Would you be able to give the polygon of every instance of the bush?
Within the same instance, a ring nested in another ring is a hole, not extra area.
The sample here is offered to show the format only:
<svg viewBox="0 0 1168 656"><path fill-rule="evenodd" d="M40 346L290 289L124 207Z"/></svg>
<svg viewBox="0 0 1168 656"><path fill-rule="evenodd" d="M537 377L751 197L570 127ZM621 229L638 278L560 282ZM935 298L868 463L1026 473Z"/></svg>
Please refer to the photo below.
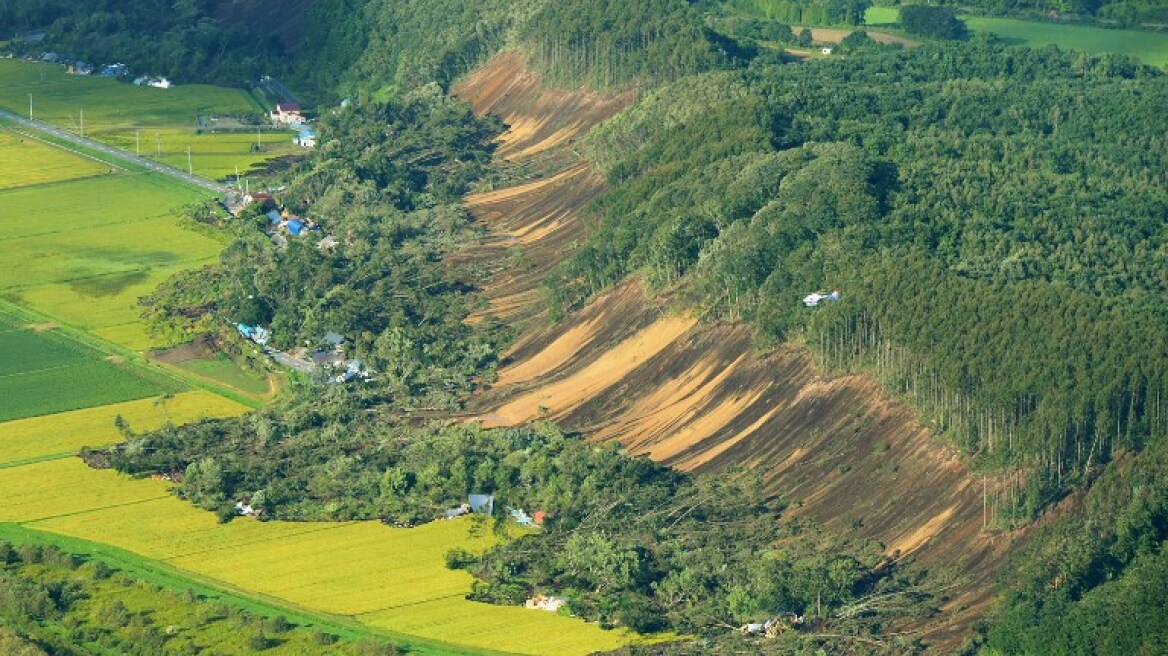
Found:
<svg viewBox="0 0 1168 656"><path fill-rule="evenodd" d="M900 18L903 29L910 34L930 38L950 40L962 40L968 37L968 29L965 23L958 19L952 8L916 5L904 5L900 11Z"/></svg>
<svg viewBox="0 0 1168 656"><path fill-rule="evenodd" d="M447 569L458 570L463 570L468 569L478 563L480 559L473 553L465 549L460 548L456 548L448 551L445 556L445 564Z"/></svg>

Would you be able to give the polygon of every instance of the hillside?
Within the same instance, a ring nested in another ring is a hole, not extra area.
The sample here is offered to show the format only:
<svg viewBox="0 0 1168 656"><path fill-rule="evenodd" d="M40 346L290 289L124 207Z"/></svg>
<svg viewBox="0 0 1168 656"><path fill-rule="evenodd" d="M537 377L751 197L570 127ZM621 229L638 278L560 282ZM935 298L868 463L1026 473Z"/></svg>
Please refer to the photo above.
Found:
<svg viewBox="0 0 1168 656"><path fill-rule="evenodd" d="M454 548L445 563L475 577L471 600L512 606L539 595L565 596L572 614L607 627L695 636L691 644L634 647L633 651L912 653L923 650L1035 653L1048 637L1064 653L1134 653L1158 644L1159 624L1131 629L1122 618L1156 603L1155 582L1164 579L1168 507L1159 479L1168 443L1168 230L1167 75L1125 57L1015 48L989 37L905 48L851 35L836 50L791 66L774 47L794 36L766 7L814 22L855 23L864 6L825 3L503 2L432 4L332 1L313 8L295 66L320 96L344 95L354 102L319 116L320 144L278 180L278 202L322 231L277 245L259 230L262 211L244 213L222 257L195 277L174 277L145 301L153 324L192 338L242 322L269 327L274 348L319 347L328 332L344 332L344 357L367 369L371 382L346 384L326 367L253 416L125 435L124 446L89 456L126 474L175 476L175 494L229 521L236 501L250 500L270 520L429 523L476 493L494 493L495 528L537 512L544 526L476 553ZM731 630L778 614L797 629L767 641ZM765 17L737 21L747 4ZM1074 619L1099 614L1089 633Z"/></svg>
<svg viewBox="0 0 1168 656"><path fill-rule="evenodd" d="M982 616L1007 553L1022 535L983 532L982 479L965 468L956 449L935 437L904 405L891 400L875 382L863 375L823 376L805 350L784 347L762 355L755 350L749 328L732 325L703 325L661 301L650 300L639 283L630 280L552 326L541 315L529 324L502 360L496 384L473 400L470 408L483 426L511 426L537 419L552 419L594 441L618 441L636 455L643 454L684 471L720 471L742 466L762 468L768 487L797 505L797 511L840 531L883 542L889 557L914 561L926 568L961 572L940 614L912 628L944 650L967 638L971 623ZM482 286L490 304L481 314L511 320L531 316L540 301L539 286L548 270L565 258L567 247L589 231L586 205L605 188L586 163L570 162L534 181L468 197L467 206L490 230L485 242L470 251L499 262L518 249L531 265L519 274L506 267ZM581 105L591 94L545 93L514 52L497 57L454 89L478 111L496 113L510 128L499 137L500 152L512 164L576 137ZM594 99L590 116L605 118L614 99Z"/></svg>

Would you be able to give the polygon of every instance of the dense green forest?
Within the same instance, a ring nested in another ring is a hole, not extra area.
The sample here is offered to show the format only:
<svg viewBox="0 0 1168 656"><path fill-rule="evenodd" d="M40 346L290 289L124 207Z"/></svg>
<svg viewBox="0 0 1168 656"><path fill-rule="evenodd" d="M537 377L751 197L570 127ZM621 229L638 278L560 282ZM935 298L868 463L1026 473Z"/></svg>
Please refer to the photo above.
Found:
<svg viewBox="0 0 1168 656"><path fill-rule="evenodd" d="M567 308L634 271L644 270L660 286L683 280L684 292L710 316L749 320L774 341L798 334L832 367L870 369L916 404L984 463L1028 472L1026 492L1011 491L1009 514L1026 519L1119 451L1135 449L1165 436L1168 375L1161 345L1168 344L1164 213L1162 119L1153 108L1166 100L1166 78L1125 59L1015 50L983 40L975 45L881 53L815 66L757 67L740 74L717 73L664 88L594 134L589 145L614 186L595 208L605 216L600 231L548 285L553 302ZM840 287L847 301L812 313L799 304L801 296L822 287ZM883 81L898 78L896 91Z"/></svg>
<svg viewBox="0 0 1168 656"><path fill-rule="evenodd" d="M760 16L783 23L795 25L863 25L865 11L872 3L867 0L727 0L724 4L734 12Z"/></svg>
<svg viewBox="0 0 1168 656"><path fill-rule="evenodd" d="M130 3L107 0L83 3L34 0L9 0L0 4L0 38L35 30L44 30L44 42L20 44L36 53L48 49L96 63L126 62L134 71L169 76L183 82L203 80L234 85L243 85L279 68L285 50L278 35L268 30L258 30L252 25L216 20L216 7L221 3L192 0L136 0Z"/></svg>

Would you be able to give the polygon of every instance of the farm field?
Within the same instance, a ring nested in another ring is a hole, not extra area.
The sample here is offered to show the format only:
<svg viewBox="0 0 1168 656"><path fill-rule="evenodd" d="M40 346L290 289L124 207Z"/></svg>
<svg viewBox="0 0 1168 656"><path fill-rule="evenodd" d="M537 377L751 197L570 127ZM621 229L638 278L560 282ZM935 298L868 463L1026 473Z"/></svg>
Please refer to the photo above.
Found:
<svg viewBox="0 0 1168 656"><path fill-rule="evenodd" d="M6 210L0 218L0 261L12 264L0 270L0 296L130 349L141 350L153 345L140 318L137 300L174 273L212 262L223 246L216 240L180 227L172 211L200 196L159 176L121 173L112 175L0 191L0 202Z"/></svg>
<svg viewBox="0 0 1168 656"><path fill-rule="evenodd" d="M17 522L34 529L106 544L164 563L232 589L244 590L318 611L353 616L366 625L475 648L537 654L581 654L617 647L633 638L622 631L606 631L570 618L517 608L497 607L464 600L472 582L468 573L445 569L444 554L451 548L483 549L495 539L490 530L472 532L470 520L439 521L413 529L394 529L375 522L321 523L260 522L242 517L224 526L210 512L200 511L169 494L163 481L129 479L111 472L91 470L75 457L0 469L0 522Z"/></svg>
<svg viewBox="0 0 1168 656"><path fill-rule="evenodd" d="M973 32L989 32L1015 43L1032 47L1038 47L1053 44L1065 49L1081 51L1094 54L1113 53L1132 56L1147 64L1161 67L1168 63L1168 34L1129 30L990 17L977 17L969 16L963 18Z"/></svg>
<svg viewBox="0 0 1168 656"><path fill-rule="evenodd" d="M1168 64L1168 34L1126 29L1113 29L1083 25L993 17L961 16L971 31L992 33L1017 45L1040 47L1053 44L1067 50L1075 50L1094 54L1113 53L1132 56L1147 64L1161 66ZM894 7L870 7L865 14L865 24L872 26L895 24L899 19L899 10Z"/></svg>
<svg viewBox="0 0 1168 656"><path fill-rule="evenodd" d="M14 319L9 317L4 320L6 328L0 331L0 422L10 420L132 400L178 390L177 385L154 377L146 377L137 368L114 361L107 354L68 338L51 329L12 327Z"/></svg>
<svg viewBox="0 0 1168 656"><path fill-rule="evenodd" d="M188 169L187 147L191 149L190 163L193 174L213 179L234 177L236 169L242 174L274 157L305 153L303 149L291 143L295 133L287 130L276 131L265 128L258 138L256 132L199 132L197 128L151 127L140 128L111 126L86 129L86 136L126 151L139 153L143 156L184 170Z"/></svg>
<svg viewBox="0 0 1168 656"><path fill-rule="evenodd" d="M208 392L195 390L170 396L160 396L43 416L10 421L0 424L0 468L32 459L74 455L83 446L98 447L113 444L123 439L116 429L114 423L116 417L121 416L136 433L158 428L167 423L178 425L202 418L235 416L246 412L250 408Z"/></svg>
<svg viewBox="0 0 1168 656"><path fill-rule="evenodd" d="M223 356L219 357L195 358L175 363L179 368L211 379L228 385L246 393L257 396L269 393L269 384L267 378L247 370Z"/></svg>
<svg viewBox="0 0 1168 656"><path fill-rule="evenodd" d="M899 10L895 7L870 6L865 12L864 24L869 26L894 24L899 21Z"/></svg>
<svg viewBox="0 0 1168 656"><path fill-rule="evenodd" d="M304 151L292 144L293 131L264 129L260 152L253 151L256 133L211 132L200 129L200 117L208 124L214 117L256 114L264 110L243 90L205 85L181 85L168 89L138 86L99 76L71 76L59 66L13 60L0 60L0 107L22 116L28 116L31 93L33 118L79 133L83 122L85 136L142 156L158 160L184 170L188 169L187 148L191 148L191 167L195 174L214 179L233 175L237 166L241 173L270 158Z"/></svg>
<svg viewBox="0 0 1168 656"><path fill-rule="evenodd" d="M0 180L0 190L18 187L106 174L110 168L96 161L82 158L45 144L0 129L0 170L7 172Z"/></svg>

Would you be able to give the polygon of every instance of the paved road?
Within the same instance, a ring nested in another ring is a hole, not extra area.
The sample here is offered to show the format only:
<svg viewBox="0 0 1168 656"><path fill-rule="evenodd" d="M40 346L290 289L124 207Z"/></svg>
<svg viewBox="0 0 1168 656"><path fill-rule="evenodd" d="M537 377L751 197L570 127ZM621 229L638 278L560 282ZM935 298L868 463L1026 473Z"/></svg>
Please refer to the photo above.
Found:
<svg viewBox="0 0 1168 656"><path fill-rule="evenodd" d="M132 163L196 186L218 193L223 193L227 188L219 183L194 175L173 167L145 158L137 156L40 121L28 119L4 110L0 110L0 117L28 129L47 134L85 148L98 151L122 161Z"/></svg>
<svg viewBox="0 0 1168 656"><path fill-rule="evenodd" d="M267 353L271 356L273 360L282 365L292 368L305 374L310 375L315 371L315 364L310 361L303 360L292 356L284 352L273 349L267 349Z"/></svg>

